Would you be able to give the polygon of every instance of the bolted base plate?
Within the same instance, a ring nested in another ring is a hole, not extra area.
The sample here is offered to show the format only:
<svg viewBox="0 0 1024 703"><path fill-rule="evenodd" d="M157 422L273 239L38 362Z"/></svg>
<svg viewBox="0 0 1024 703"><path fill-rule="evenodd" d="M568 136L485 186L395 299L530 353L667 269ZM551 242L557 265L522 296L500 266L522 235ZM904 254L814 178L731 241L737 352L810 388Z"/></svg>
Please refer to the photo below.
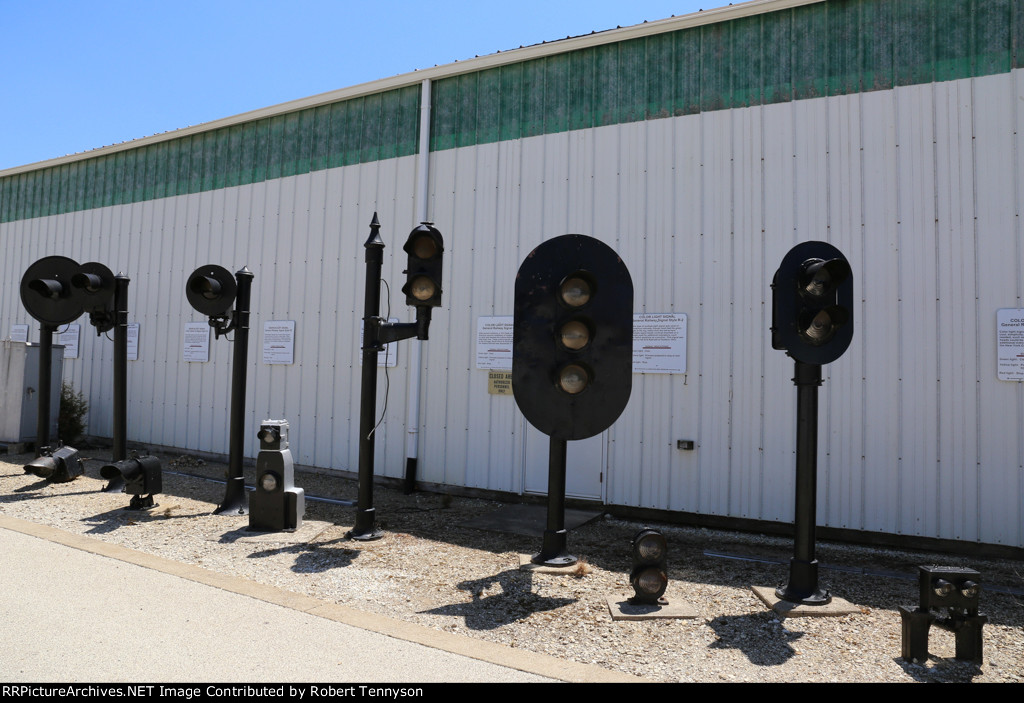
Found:
<svg viewBox="0 0 1024 703"><path fill-rule="evenodd" d="M864 612L861 607L853 604L839 597L833 596L829 604L801 604L779 598L774 587L762 586L751 586L752 591L767 606L778 615L785 618L802 617L819 617L840 616L854 614L860 614Z"/></svg>
<svg viewBox="0 0 1024 703"><path fill-rule="evenodd" d="M214 510L213 514L217 515L232 516L243 516L248 514L248 500L243 477L236 477L227 479L224 501Z"/></svg>
<svg viewBox="0 0 1024 703"><path fill-rule="evenodd" d="M788 582L779 586L775 593L778 599L792 603L815 606L826 605L833 599L828 591L818 587L818 563L817 559L809 561L793 558L790 561L790 576Z"/></svg>
<svg viewBox="0 0 1024 703"><path fill-rule="evenodd" d="M830 592L822 589L818 589L810 594L806 594L801 591L791 589L789 585L783 585L775 589L776 597L781 600L802 605L826 605L830 603L832 599Z"/></svg>
<svg viewBox="0 0 1024 703"><path fill-rule="evenodd" d="M346 533L346 538L361 541L371 541L380 539L384 536L384 532L377 527L375 519L375 508L368 508L366 509L357 509L356 514L356 518L354 527Z"/></svg>
<svg viewBox="0 0 1024 703"><path fill-rule="evenodd" d="M542 552L531 556L531 563L551 567L563 567L572 566L576 564L578 560L576 556L566 553L548 557Z"/></svg>
<svg viewBox="0 0 1024 703"><path fill-rule="evenodd" d="M131 510L135 511L140 510L149 510L160 506L154 500L152 494L144 496L138 495L132 497L129 505L124 508L127 510Z"/></svg>
<svg viewBox="0 0 1024 703"><path fill-rule="evenodd" d="M357 533L354 529L346 533L346 538L361 541L371 541L383 538L384 532L376 528L369 531Z"/></svg>
<svg viewBox="0 0 1024 703"><path fill-rule="evenodd" d="M547 529L544 533L541 551L530 559L533 564L554 567L562 567L571 566L577 563L578 559L569 553L567 547L567 533L566 529L555 530Z"/></svg>

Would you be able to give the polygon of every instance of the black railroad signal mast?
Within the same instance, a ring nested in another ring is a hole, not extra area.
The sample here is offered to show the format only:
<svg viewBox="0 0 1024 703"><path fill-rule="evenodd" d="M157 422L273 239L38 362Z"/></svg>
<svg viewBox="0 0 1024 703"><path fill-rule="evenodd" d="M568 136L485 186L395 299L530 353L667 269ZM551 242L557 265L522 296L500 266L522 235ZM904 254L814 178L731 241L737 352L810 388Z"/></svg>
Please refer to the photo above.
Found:
<svg viewBox="0 0 1024 703"><path fill-rule="evenodd" d="M58 326L72 322L84 312L89 314L90 321L98 335L114 330L113 419L112 461L115 465L127 459L127 367L128 287L131 279L121 272L115 276L106 265L96 262L78 263L66 257L50 256L34 262L25 273L21 285L21 297L26 310L41 323L39 397L37 440L37 457L49 442L49 413L52 337ZM120 472L102 476L109 479L104 491L121 490L126 484ZM143 456L150 476L160 473L159 459ZM155 488L150 493L159 492L159 477L149 483ZM77 473L62 472L73 478Z"/></svg>
<svg viewBox="0 0 1024 703"><path fill-rule="evenodd" d="M243 471L244 431L244 415L246 391L246 374L251 292L254 274L244 266L233 276L223 267L211 263L196 269L186 282L186 298L194 309L209 318L209 324L214 330L216 338L234 331L229 436L229 460L224 501L214 510L214 514L245 515L248 510Z"/></svg>
<svg viewBox="0 0 1024 703"><path fill-rule="evenodd" d="M37 414L36 457L40 457L49 444L52 359L52 336L60 325L71 323L83 313L82 299L75 295L71 283L72 277L78 272L79 266L75 260L61 256L47 256L30 265L23 276L20 286L20 296L26 311L40 323L40 349Z"/></svg>
<svg viewBox="0 0 1024 703"><path fill-rule="evenodd" d="M794 556L791 560L789 580L775 591L781 600L808 605L825 605L831 601L831 594L818 586L818 563L815 557L818 389L822 382L821 366L839 358L850 345L854 330L852 269L844 255L835 247L825 242L812 241L798 244L785 256L772 281L773 296L772 345L774 349L783 350L796 361L794 381L797 389L796 486Z"/></svg>
<svg viewBox="0 0 1024 703"><path fill-rule="evenodd" d="M550 566L570 566L578 560L568 552L564 519L567 440L585 439L601 433L613 424L629 402L632 377L633 287L629 271L615 251L601 241L581 234L567 234L544 242L528 255L518 271L515 284L512 384L515 400L527 421L550 438L547 524L541 550L531 561Z"/></svg>
<svg viewBox="0 0 1024 703"><path fill-rule="evenodd" d="M364 244L366 268L364 306L361 391L359 434L358 496L354 527L346 535L352 539L367 541L383 538L383 532L377 527L373 505L374 435L376 417L377 355L386 344L414 337L427 341L432 309L441 305L444 242L441 233L429 222L423 222L412 230L403 248L408 253L407 280L401 291L406 294L407 304L416 308L416 322L392 323L379 316L381 273L385 245L380 236L380 224L376 211L370 224L370 235Z"/></svg>
<svg viewBox="0 0 1024 703"><path fill-rule="evenodd" d="M72 286L82 303L83 312L88 313L90 322L96 329L97 336L114 329L114 342L113 409L114 415L112 457L113 463L127 458L127 293L130 279L121 272L115 277L109 268L99 262L88 262L81 265L71 279ZM108 476L100 473L108 481L103 491L121 491L126 483L120 474Z"/></svg>

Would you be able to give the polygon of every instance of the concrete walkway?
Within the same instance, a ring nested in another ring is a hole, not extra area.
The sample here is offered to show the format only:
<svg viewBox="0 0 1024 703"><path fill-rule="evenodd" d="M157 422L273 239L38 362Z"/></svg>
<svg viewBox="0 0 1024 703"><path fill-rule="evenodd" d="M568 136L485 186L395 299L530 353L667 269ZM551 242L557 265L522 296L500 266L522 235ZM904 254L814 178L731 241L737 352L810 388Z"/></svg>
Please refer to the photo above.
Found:
<svg viewBox="0 0 1024 703"><path fill-rule="evenodd" d="M0 681L13 682L452 682L637 681L622 674L447 633L356 610L14 518L0 515L0 621L4 633L0 641Z"/></svg>

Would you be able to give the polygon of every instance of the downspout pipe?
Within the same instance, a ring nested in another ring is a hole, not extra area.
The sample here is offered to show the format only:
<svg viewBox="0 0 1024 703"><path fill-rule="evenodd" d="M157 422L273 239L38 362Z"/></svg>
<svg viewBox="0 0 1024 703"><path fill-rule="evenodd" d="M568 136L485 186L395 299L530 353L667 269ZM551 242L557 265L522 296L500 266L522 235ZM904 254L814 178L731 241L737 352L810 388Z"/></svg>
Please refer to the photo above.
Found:
<svg viewBox="0 0 1024 703"><path fill-rule="evenodd" d="M410 340L408 370L408 398L406 428L406 459L404 489L405 494L414 493L417 470L420 396L422 364L422 340ZM431 102L431 81L427 78L421 82L421 95L419 137L419 146L415 200L415 223L428 221L428 202Z"/></svg>

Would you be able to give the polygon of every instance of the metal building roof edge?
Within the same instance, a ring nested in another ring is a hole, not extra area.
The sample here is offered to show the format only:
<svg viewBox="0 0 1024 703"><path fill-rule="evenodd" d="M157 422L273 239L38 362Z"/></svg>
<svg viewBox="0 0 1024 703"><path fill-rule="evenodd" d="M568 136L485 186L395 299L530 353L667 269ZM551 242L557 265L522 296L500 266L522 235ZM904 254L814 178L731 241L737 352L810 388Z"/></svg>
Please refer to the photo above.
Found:
<svg viewBox="0 0 1024 703"><path fill-rule="evenodd" d="M434 80L575 50L704 25L819 3L827 0L750 0L750 1L620 28L597 31L584 35L551 41L397 75L282 103L195 125L73 154L0 170L0 178L137 148L182 137L330 103L417 84L425 80Z"/></svg>

